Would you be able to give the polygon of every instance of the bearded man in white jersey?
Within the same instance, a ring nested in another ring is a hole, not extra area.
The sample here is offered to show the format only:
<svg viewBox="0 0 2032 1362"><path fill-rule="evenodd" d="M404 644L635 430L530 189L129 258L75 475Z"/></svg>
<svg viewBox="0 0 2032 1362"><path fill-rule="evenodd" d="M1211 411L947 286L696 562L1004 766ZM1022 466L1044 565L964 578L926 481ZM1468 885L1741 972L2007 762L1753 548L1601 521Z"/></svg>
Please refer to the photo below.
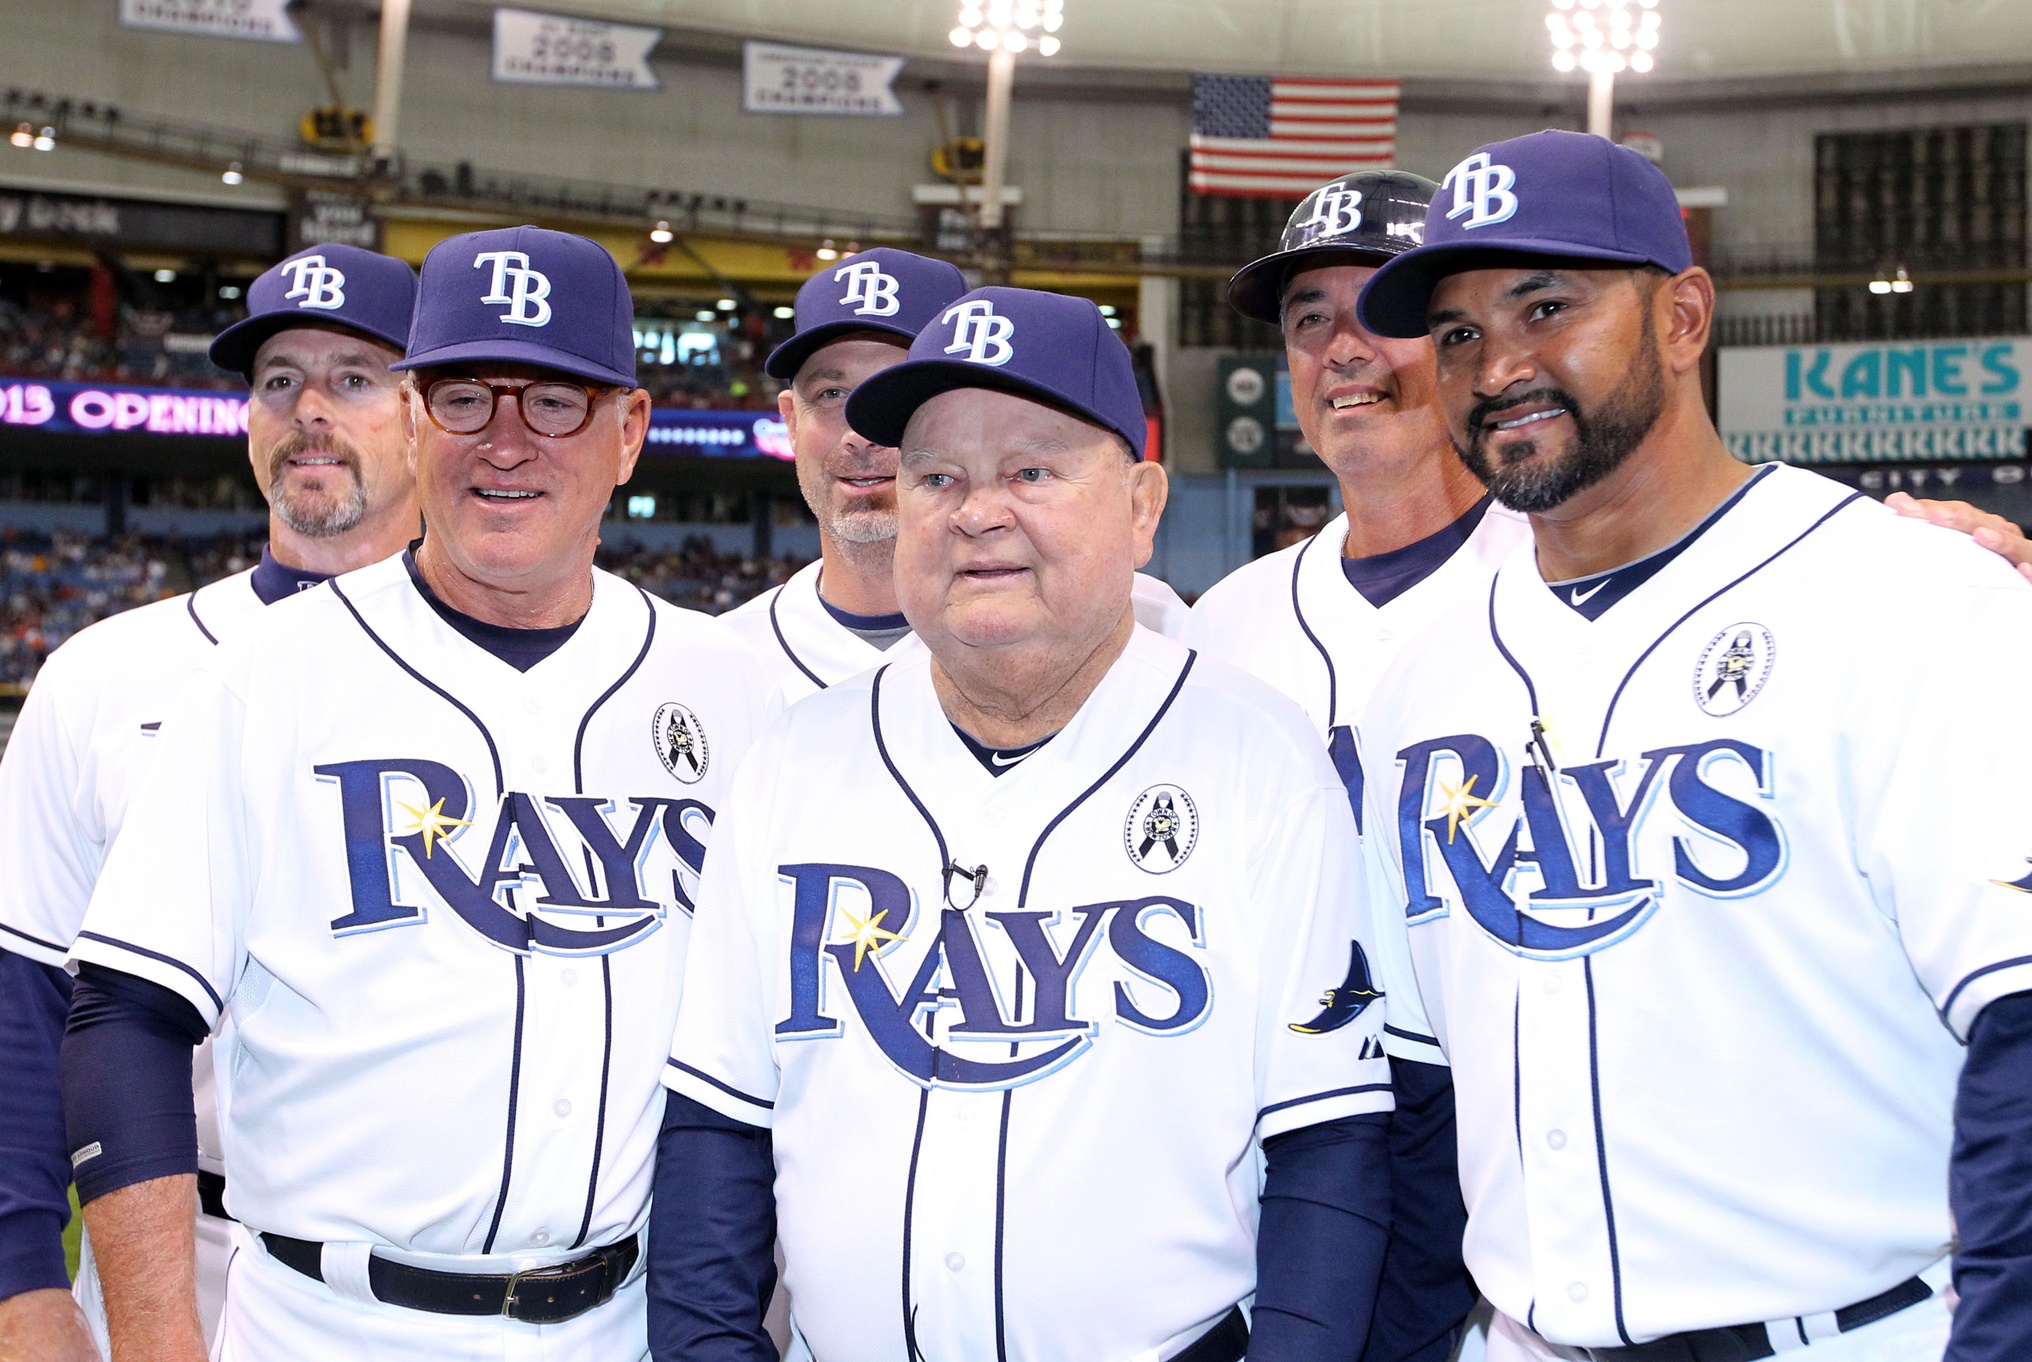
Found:
<svg viewBox="0 0 2032 1362"><path fill-rule="evenodd" d="M1454 168L1427 216L1425 244L1380 268L1358 304L1372 331L1432 338L1450 432L1462 459L1504 504L1531 516L1533 537L1500 565L1482 598L1454 608L1404 650L1373 691L1361 727L1371 751L1366 842L1396 1052L1450 1067L1457 1098L1467 1266L1497 1311L1487 1349L1501 1362L1748 1362L1781 1354L1840 1362L1998 1362L2032 1352L2032 1195L2023 1171L2032 1159L2032 919L2027 916L2032 721L2019 692L2032 660L2032 590L1967 538L1903 519L1809 470L1733 460L1706 413L1699 372L1714 316L1714 285L1692 258L1672 187L1649 162L1599 138L1552 130L1480 148Z"/></svg>
<svg viewBox="0 0 2032 1362"><path fill-rule="evenodd" d="M425 535L408 552L322 584L266 612L185 687L71 953L80 973L61 1055L71 1158L101 1263L116 1361L203 1357L178 1211L191 1197L188 1088L175 1080L177 1053L220 1022L220 1105L236 1251L215 1355L225 1358L639 1358L645 1351L639 1264L666 1042L705 842L732 769L781 703L747 646L715 620L672 607L592 565L604 509L633 469L649 424L649 396L635 384L631 298L619 266L597 242L525 226L448 238L425 259L408 353L407 423Z"/></svg>
<svg viewBox="0 0 2032 1362"><path fill-rule="evenodd" d="M897 655L895 648L910 646L911 628L900 610L893 571L897 525L895 490L898 453L857 433L846 421L846 403L861 382L903 361L916 334L935 321L967 290L963 277L950 263L883 246L823 266L800 289L794 306L796 333L768 355L764 369L789 384L777 399L795 454L800 490L818 522L822 555L781 586L761 594L725 616L781 678L786 701L800 699ZM1164 582L1138 573L1133 584L1138 620L1157 631L1176 636L1187 618L1184 604Z"/></svg>
<svg viewBox="0 0 2032 1362"><path fill-rule="evenodd" d="M249 315L219 335L209 352L215 365L249 379L248 452L255 477L270 505L268 542L256 567L181 596L117 615L87 629L55 651L41 669L0 763L0 972L0 1026L13 1041L0 1047L0 1089L5 1091L0 1177L9 1201L0 1215L0 1358L71 1359L98 1355L80 1320L106 1346L103 1311L88 1253L78 1285L84 1313L70 1299L61 1243L69 1169L61 1122L55 1059L71 985L60 964L74 939L104 856L123 820L130 791L158 745L160 725L189 673L263 607L316 583L399 552L419 523L401 423L400 377L388 368L402 357L417 283L405 263L343 244L310 247L260 275L248 290ZM196 1220L200 1314L209 1332L221 1306L230 1224L223 1216L222 1166L208 1042L196 1056L200 1165Z"/></svg>

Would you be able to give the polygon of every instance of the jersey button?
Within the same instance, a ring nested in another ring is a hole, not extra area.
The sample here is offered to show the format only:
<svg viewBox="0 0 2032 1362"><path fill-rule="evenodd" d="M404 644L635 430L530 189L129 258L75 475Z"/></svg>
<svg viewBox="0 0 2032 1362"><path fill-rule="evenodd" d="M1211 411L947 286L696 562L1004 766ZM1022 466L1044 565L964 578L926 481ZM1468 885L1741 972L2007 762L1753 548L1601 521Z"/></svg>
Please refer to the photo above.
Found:
<svg viewBox="0 0 2032 1362"><path fill-rule="evenodd" d="M1574 1281L1567 1286L1567 1293L1571 1301L1578 1303L1585 1301L1589 1293L1589 1289L1584 1282Z"/></svg>
<svg viewBox="0 0 2032 1362"><path fill-rule="evenodd" d="M539 1247L546 1245L549 1241L550 1237L546 1230L538 1230L529 1237L531 1245Z"/></svg>
<svg viewBox="0 0 2032 1362"><path fill-rule="evenodd" d="M1555 973L1547 973L1544 978L1543 985L1544 992L1548 995L1557 994L1561 988L1561 977Z"/></svg>
<svg viewBox="0 0 2032 1362"><path fill-rule="evenodd" d="M1566 1144L1566 1136L1563 1130L1553 1129L1546 1135L1546 1141L1549 1147L1555 1151L1562 1150Z"/></svg>
<svg viewBox="0 0 2032 1362"><path fill-rule="evenodd" d="M541 708L540 702L533 696L523 698L522 706L526 712L533 715L538 713Z"/></svg>
<svg viewBox="0 0 2032 1362"><path fill-rule="evenodd" d="M575 985L577 978L576 970L568 967L562 970L560 974L560 982L566 987L571 987Z"/></svg>
<svg viewBox="0 0 2032 1362"><path fill-rule="evenodd" d="M568 1099L560 1099L555 1102L554 1107L555 1114L560 1118L569 1117L573 1106Z"/></svg>
<svg viewBox="0 0 2032 1362"><path fill-rule="evenodd" d="M983 812L982 819L983 823L990 827L999 827L1005 822L1006 816L1000 808L991 808Z"/></svg>
<svg viewBox="0 0 2032 1362"><path fill-rule="evenodd" d="M957 1252L952 1252L945 1256L945 1264L949 1270L955 1273L961 1272L965 1268L966 1261L963 1255Z"/></svg>
<svg viewBox="0 0 2032 1362"><path fill-rule="evenodd" d="M540 775L547 773L548 767L547 759L539 755L532 758L530 763L533 771Z"/></svg>

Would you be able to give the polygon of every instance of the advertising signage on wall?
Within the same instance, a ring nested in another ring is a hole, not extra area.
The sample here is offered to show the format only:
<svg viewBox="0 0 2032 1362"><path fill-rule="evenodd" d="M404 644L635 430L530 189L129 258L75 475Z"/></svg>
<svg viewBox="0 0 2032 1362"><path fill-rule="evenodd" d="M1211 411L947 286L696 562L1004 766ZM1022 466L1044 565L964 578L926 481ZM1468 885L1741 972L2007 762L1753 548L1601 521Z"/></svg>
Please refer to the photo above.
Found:
<svg viewBox="0 0 2032 1362"><path fill-rule="evenodd" d="M1833 463L1941 459L2016 459L2026 454L2028 376L2032 376L2032 338L1992 338L1722 349L1718 355L1719 427L1732 452L1749 462Z"/></svg>
<svg viewBox="0 0 2032 1362"><path fill-rule="evenodd" d="M231 437L244 435L248 427L248 401L244 394L0 377L0 441L10 427L73 435L131 434ZM785 424L771 412L715 411L659 408L652 411L645 452L651 456L793 458Z"/></svg>
<svg viewBox="0 0 2032 1362"><path fill-rule="evenodd" d="M0 189L0 236L74 240L127 248L156 247L271 258L283 254L283 220L279 213L91 196Z"/></svg>

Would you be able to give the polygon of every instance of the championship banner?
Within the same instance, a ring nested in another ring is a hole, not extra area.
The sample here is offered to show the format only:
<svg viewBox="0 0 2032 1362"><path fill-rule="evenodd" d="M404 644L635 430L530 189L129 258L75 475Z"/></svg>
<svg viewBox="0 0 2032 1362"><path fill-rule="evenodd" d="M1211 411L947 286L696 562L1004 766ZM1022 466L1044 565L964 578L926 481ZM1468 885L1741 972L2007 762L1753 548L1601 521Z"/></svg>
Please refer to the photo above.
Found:
<svg viewBox="0 0 2032 1362"><path fill-rule="evenodd" d="M301 41L300 32L287 13L288 0L120 0L120 23L131 27L201 34L211 36L291 43Z"/></svg>
<svg viewBox="0 0 2032 1362"><path fill-rule="evenodd" d="M905 58L797 47L748 40L744 45L744 111L754 113L850 116L900 116L905 110L891 88Z"/></svg>
<svg viewBox="0 0 2032 1362"><path fill-rule="evenodd" d="M1993 338L1920 342L1724 348L1718 352L1718 426L1732 454L1747 462L1829 463L1947 459L1980 460L2021 458L2026 452L2025 377L2032 372L2032 339Z"/></svg>
<svg viewBox="0 0 2032 1362"><path fill-rule="evenodd" d="M647 60L662 35L661 29L585 20L509 8L494 10L493 79L499 82L654 90L661 87Z"/></svg>

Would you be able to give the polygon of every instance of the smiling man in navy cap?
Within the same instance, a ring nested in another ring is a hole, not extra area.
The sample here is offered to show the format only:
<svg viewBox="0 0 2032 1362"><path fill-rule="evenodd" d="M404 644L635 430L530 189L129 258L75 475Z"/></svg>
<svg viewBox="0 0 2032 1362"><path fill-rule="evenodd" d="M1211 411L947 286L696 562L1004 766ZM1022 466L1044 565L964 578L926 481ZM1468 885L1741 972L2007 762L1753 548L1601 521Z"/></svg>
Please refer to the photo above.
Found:
<svg viewBox="0 0 2032 1362"><path fill-rule="evenodd" d="M121 826L132 786L154 752L161 722L185 679L263 607L328 577L397 554L419 523L401 421L400 377L389 369L403 354L417 284L405 263L343 244L307 248L260 275L249 288L249 314L213 342L213 363L249 378L248 453L258 484L269 502L269 537L258 566L185 595L118 615L81 632L47 659L0 762L0 1033L12 1038L0 1048L0 1147L0 1353L52 1359L95 1355L76 1323L60 1240L70 1175L60 1116L56 1063L70 980L59 966L78 928L107 846ZM208 1330L218 1315L230 1249L209 1044L196 1057L200 1166L196 1212L200 1313ZM104 1326L88 1246L78 1291L103 1346Z"/></svg>
<svg viewBox="0 0 2032 1362"><path fill-rule="evenodd" d="M908 360L861 383L847 419L872 444L899 447L896 578L900 607L925 646L798 703L746 765L716 826L673 1047L652 1234L651 1343L656 1358L698 1362L767 1357L761 1324L780 1233L794 1324L814 1357L851 1362L917 1357L1069 1362L1344 1359L1360 1346L1377 1280L1390 1203L1384 1152L1390 1081L1362 935L1351 810L1330 763L1299 710L1265 686L1137 624L1131 594L1166 498L1164 470L1140 459L1146 427L1128 352L1089 301L993 286L956 299L917 336Z"/></svg>
<svg viewBox="0 0 2032 1362"><path fill-rule="evenodd" d="M673 607L592 566L601 519L647 433L648 397L633 381L632 301L618 265L593 241L529 226L453 237L425 261L404 386L424 535L414 550L335 579L269 610L186 689L99 884L73 954L81 975L62 1056L71 1157L101 1262L115 1354L194 1362L204 1354L189 1290L190 1115L188 1047L219 1021L228 1212L239 1222L220 1350L232 1358L637 1359L644 1353L642 1243L666 1049L706 838L743 752L780 707L776 690L742 641L715 620Z"/></svg>

